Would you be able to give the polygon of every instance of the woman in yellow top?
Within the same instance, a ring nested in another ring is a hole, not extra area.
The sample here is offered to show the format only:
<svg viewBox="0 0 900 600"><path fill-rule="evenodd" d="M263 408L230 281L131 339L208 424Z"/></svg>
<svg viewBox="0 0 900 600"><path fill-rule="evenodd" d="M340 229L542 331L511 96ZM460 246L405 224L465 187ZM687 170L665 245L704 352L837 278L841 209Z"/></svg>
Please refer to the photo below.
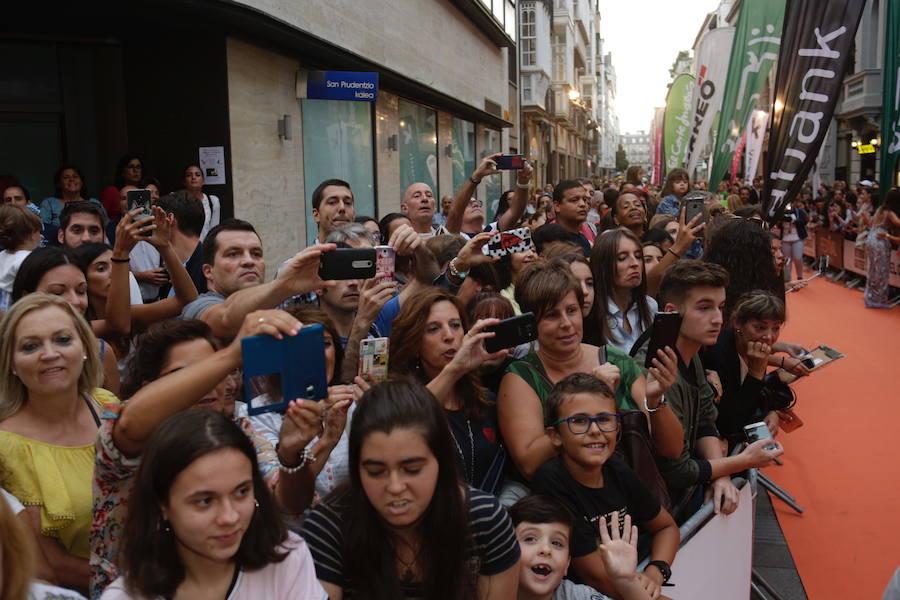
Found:
<svg viewBox="0 0 900 600"><path fill-rule="evenodd" d="M118 403L114 395L98 388L102 368L96 340L84 318L61 297L34 292L24 297L13 305L0 323L0 485L15 496L25 505L40 548L57 580L51 583L86 591L90 577L88 540L92 519L92 476L99 416L105 404Z"/></svg>

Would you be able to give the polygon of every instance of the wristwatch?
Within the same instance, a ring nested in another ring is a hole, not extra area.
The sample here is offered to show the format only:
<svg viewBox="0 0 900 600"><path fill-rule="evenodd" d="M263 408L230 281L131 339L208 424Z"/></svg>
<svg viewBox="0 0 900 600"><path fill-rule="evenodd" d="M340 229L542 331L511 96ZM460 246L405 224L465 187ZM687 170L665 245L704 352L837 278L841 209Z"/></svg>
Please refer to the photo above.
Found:
<svg viewBox="0 0 900 600"><path fill-rule="evenodd" d="M655 566L659 570L663 577L663 584L668 583L672 573L671 569L668 563L662 560L653 560L648 563L648 566Z"/></svg>

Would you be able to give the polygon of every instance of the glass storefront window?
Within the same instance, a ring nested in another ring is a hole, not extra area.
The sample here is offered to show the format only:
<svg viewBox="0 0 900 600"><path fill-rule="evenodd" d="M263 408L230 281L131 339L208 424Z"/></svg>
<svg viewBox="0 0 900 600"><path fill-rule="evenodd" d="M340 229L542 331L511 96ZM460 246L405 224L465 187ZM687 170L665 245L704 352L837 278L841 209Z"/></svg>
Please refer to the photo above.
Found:
<svg viewBox="0 0 900 600"><path fill-rule="evenodd" d="M400 99L399 104L399 142L400 182L401 194L411 183L422 182L427 183L437 195L438 164L437 155L437 120L435 111L420 105Z"/></svg>
<svg viewBox="0 0 900 600"><path fill-rule="evenodd" d="M301 103L303 146L304 178L306 194L307 241L312 244L318 233L312 214L312 193L321 181L334 178L345 180L350 184L354 195L355 214L376 217L374 201L374 161L371 108L372 104L367 102L303 99Z"/></svg>
<svg viewBox="0 0 900 600"><path fill-rule="evenodd" d="M452 186L454 191L459 189L476 168L476 139L474 123L454 117L452 121Z"/></svg>

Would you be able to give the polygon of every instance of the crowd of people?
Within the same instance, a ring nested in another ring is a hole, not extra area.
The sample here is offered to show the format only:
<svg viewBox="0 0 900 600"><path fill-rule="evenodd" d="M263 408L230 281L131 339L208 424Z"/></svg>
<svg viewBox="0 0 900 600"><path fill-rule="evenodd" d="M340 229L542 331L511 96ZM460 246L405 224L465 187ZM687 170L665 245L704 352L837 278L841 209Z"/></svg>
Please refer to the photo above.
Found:
<svg viewBox="0 0 900 600"><path fill-rule="evenodd" d="M0 209L0 437L0 598L205 598L654 599L664 597L680 541L678 527L709 499L718 514L736 511L740 497L731 477L772 463L784 450L772 438L744 444L743 427L762 420L775 438L785 411L772 370L806 375L801 345L778 339L787 317L785 292L804 286L803 241L811 227L828 227L865 240L873 264L866 304L885 305L888 277L881 270L900 226L900 189L889 190L876 211L872 183L861 181L854 196L841 183L797 198L778 227L770 229L759 208L760 182L710 193L679 169L670 173L661 191L648 185L640 167L629 169L624 180L563 180L535 192L531 165L521 168L488 217L476 190L486 177L497 177L496 155L485 157L456 194L437 201L429 184L415 182L404 191L400 211L376 218L356 214L352 186L338 178L321 182L309 198L318 233L315 243L292 256L267 280L263 238L249 221L221 217L219 200L203 192L203 172L194 164L183 169L183 189L165 194L134 154L121 159L114 183L93 199L77 166L59 168L56 195L36 205L18 183L5 188ZM283 398L273 381L244 390L242 340L255 336L290 337L310 326L322 327L327 398ZM340 248L368 248L391 245L396 258L393 278L320 279L321 256ZM491 353L484 345L502 319L533 313L537 339ZM379 383L359 371L361 342L389 337L388 378ZM647 357L656 314L679 313L678 341ZM532 243L498 257L484 250L494 232L529 227ZM151 189L152 215L128 207L127 192ZM637 460L633 444L620 444L623 434L643 436L648 460ZM249 413L248 403L288 402L281 412ZM686 203L699 199L704 210L688 219Z"/></svg>

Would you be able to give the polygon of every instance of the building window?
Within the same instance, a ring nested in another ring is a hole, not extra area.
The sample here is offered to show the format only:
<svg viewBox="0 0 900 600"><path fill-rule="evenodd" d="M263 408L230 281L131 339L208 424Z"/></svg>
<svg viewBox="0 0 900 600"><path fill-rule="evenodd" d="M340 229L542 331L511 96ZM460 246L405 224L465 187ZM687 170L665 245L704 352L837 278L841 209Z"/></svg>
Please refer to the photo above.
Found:
<svg viewBox="0 0 900 600"><path fill-rule="evenodd" d="M521 36L520 36L522 52L521 59L521 66L526 67L536 65L536 39L535 8L527 8L522 10L521 17Z"/></svg>
<svg viewBox="0 0 900 600"><path fill-rule="evenodd" d="M566 37L565 32L557 34L554 34L552 39L553 61L553 79L556 81L566 81Z"/></svg>
<svg viewBox="0 0 900 600"><path fill-rule="evenodd" d="M332 100L305 100L301 100L304 176L310 191L320 181L336 177L350 182L354 194L356 210L363 214L375 215L374 190L374 154L371 109L373 104L366 102L352 102ZM318 233L315 226L307 225L307 242L312 243ZM307 202L306 209L307 224L313 224L312 205Z"/></svg>
<svg viewBox="0 0 900 600"><path fill-rule="evenodd" d="M523 104L532 104L532 78L529 74L522 77L522 100Z"/></svg>
<svg viewBox="0 0 900 600"><path fill-rule="evenodd" d="M416 182L425 182L435 191L438 178L437 169L437 121L435 111L423 106L403 100L399 100L399 153L401 190Z"/></svg>

